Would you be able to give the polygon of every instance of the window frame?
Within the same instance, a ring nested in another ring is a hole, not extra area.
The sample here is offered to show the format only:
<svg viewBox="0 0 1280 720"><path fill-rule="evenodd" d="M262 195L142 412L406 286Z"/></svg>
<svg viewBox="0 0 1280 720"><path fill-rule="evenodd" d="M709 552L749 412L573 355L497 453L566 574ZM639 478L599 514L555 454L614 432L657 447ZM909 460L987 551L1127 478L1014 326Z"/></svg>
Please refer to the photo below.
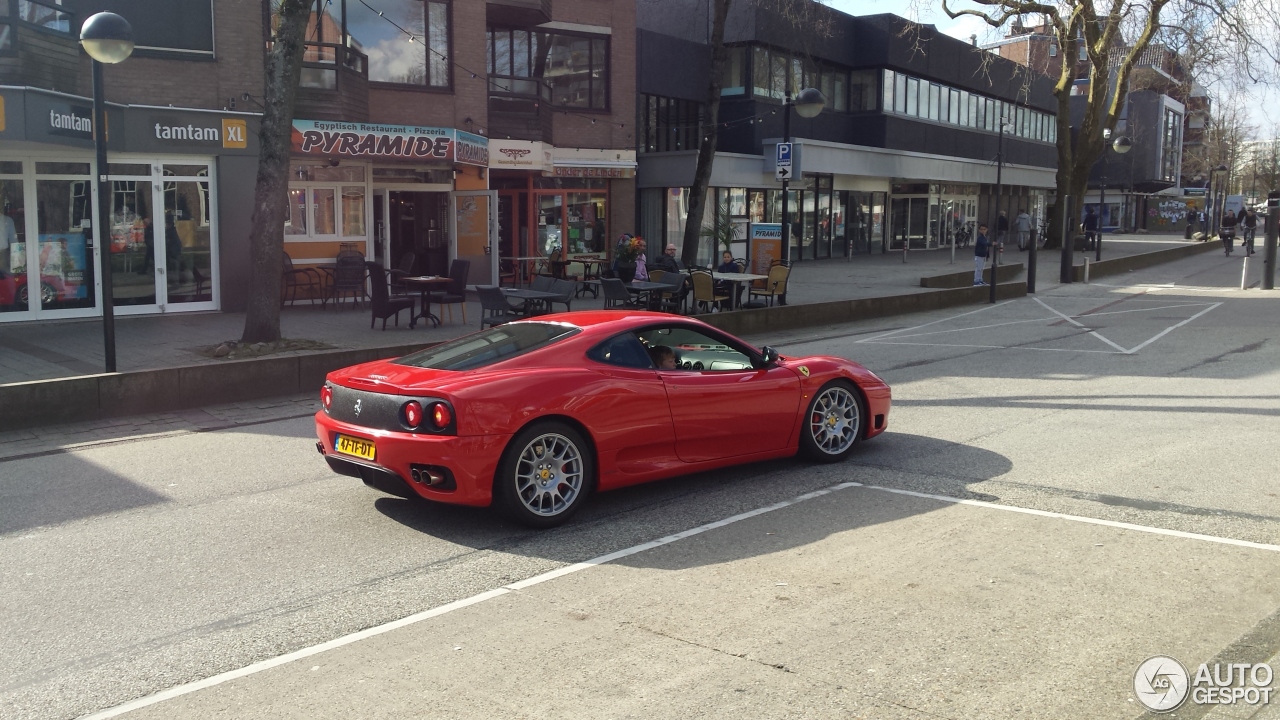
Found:
<svg viewBox="0 0 1280 720"><path fill-rule="evenodd" d="M424 35L420 43L423 47L424 68L427 78L426 84L416 84L372 79L371 74L372 65L366 61L366 76L370 85L380 88L440 93L452 93L454 89L454 62L456 47L453 30L455 24L453 8L453 0L414 0L423 4L424 22ZM446 5L447 39L448 54L447 63L447 83L443 85L431 85L430 13L428 5L433 3ZM347 8L349 0L342 0L343 24L342 30L344 48L349 48L350 33L347 26Z"/></svg>

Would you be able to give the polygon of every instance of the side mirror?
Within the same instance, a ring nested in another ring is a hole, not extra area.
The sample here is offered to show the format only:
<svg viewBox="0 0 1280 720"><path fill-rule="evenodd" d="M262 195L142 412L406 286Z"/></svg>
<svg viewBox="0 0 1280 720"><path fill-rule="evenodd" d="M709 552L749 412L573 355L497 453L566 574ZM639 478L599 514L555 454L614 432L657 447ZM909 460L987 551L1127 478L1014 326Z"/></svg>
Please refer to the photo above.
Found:
<svg viewBox="0 0 1280 720"><path fill-rule="evenodd" d="M778 361L779 355L775 349L769 346L762 347L762 358L765 365L773 365Z"/></svg>

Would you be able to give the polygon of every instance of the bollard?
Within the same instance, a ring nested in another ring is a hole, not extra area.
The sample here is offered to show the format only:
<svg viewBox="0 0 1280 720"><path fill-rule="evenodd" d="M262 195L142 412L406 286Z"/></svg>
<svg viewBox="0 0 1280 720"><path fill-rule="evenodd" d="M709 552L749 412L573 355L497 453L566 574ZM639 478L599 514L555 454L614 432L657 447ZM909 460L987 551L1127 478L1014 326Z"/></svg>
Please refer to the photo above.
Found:
<svg viewBox="0 0 1280 720"><path fill-rule="evenodd" d="M1242 273L1240 287L1241 291L1247 289L1247 280L1249 257L1245 256L1243 259L1242 268Z"/></svg>
<svg viewBox="0 0 1280 720"><path fill-rule="evenodd" d="M1083 281L1084 283L1088 284L1090 280L1090 260L1086 255L1084 258Z"/></svg>
<svg viewBox="0 0 1280 720"><path fill-rule="evenodd" d="M905 238L903 240L903 251L902 260L904 264L907 263L907 255L909 247L909 239Z"/></svg>

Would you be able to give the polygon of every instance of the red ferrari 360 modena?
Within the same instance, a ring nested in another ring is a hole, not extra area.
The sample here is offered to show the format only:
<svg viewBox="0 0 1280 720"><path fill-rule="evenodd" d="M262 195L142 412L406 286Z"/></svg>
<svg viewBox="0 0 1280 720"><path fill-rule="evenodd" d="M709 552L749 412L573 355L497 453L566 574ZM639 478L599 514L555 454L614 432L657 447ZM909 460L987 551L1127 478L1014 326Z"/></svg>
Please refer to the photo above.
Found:
<svg viewBox="0 0 1280 720"><path fill-rule="evenodd" d="M886 430L891 388L859 363L831 356L783 357L767 346L759 350L698 320L665 314L590 311L549 315L508 323L395 359L362 364L330 373L321 391L322 409L316 415L317 447L332 469L392 494L467 505L495 507L514 520L540 528L561 524L580 508L589 493L694 472L802 453L813 460L831 462L845 459L860 441Z"/></svg>

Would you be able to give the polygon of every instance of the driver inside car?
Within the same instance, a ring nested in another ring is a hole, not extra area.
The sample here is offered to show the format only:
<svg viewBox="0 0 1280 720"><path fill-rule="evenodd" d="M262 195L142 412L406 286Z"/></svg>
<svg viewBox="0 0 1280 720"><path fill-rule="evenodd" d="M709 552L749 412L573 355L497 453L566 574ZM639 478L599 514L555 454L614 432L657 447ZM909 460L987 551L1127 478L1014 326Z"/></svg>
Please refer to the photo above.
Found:
<svg viewBox="0 0 1280 720"><path fill-rule="evenodd" d="M677 369L677 365L674 351L670 347L663 345L659 345L648 348L651 359L656 368L666 370L673 370Z"/></svg>

